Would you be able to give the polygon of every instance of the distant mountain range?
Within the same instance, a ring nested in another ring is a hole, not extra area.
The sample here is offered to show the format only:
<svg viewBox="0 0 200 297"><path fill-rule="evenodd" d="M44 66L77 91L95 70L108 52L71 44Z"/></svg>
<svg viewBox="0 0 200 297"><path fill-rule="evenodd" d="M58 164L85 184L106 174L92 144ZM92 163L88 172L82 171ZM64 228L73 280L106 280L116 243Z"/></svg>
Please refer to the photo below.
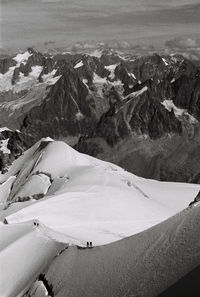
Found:
<svg viewBox="0 0 200 297"><path fill-rule="evenodd" d="M0 60L0 125L2 129L0 133L0 147L2 157L1 167L4 171L10 158L10 162L24 150L43 137L49 136L58 140L63 140L80 151L117 164L132 172L144 177L172 181L198 182L200 177L198 162L200 155L199 126L200 116L200 68L197 62L191 61L181 55L161 55L155 54L143 56L135 56L129 53L110 49L95 50L89 54L71 53L42 54L34 49L30 48L23 52L11 57L5 57ZM5 154L5 147L11 152Z"/></svg>

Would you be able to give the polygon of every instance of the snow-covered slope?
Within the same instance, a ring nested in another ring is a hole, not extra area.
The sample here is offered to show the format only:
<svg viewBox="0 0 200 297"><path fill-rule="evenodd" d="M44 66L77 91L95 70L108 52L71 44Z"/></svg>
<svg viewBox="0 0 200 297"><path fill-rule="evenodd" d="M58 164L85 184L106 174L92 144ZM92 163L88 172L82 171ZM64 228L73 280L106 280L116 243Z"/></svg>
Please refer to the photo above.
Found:
<svg viewBox="0 0 200 297"><path fill-rule="evenodd" d="M17 296L22 296L30 286L37 278L39 273L41 273L46 266L59 252L65 248L65 245L56 241L52 232L45 227L41 225L38 226L38 222L34 221L18 224L0 225L0 239L1 237L0 246L0 297Z"/></svg>
<svg viewBox="0 0 200 297"><path fill-rule="evenodd" d="M82 296L86 297L109 297L113 296L118 297L156 297L162 292L200 264L200 252L199 248L200 242L199 234L200 228L200 222L199 218L200 204L195 207L189 208L161 223L145 231L130 237L108 245L85 250L72 247L65 251L53 261L45 275L45 278L52 287L55 297L62 297L69 296L78 297ZM200 296L193 293L192 287L188 295L169 295L170 297L187 296ZM194 292L198 292L198 285L196 289Z"/></svg>
<svg viewBox="0 0 200 297"><path fill-rule="evenodd" d="M73 292L72 296L80 296L80 286L66 286L73 278L70 273L77 276L75 283L80 280L80 272L82 275L82 264L86 267L86 278L92 278L82 258L92 263L100 260L103 266L94 264L99 267L101 272L107 261L110 266L106 273L100 273L99 277L95 276L98 270L94 269L92 281L94 285L93 289L87 289L87 296L98 296L99 282L108 271L109 279L115 268L115 258L120 259L117 263L128 282L128 287L123 287L123 292L127 291L127 296L131 296L132 288L129 270L133 271L136 283L139 276L145 275L144 281L152 282L149 271L152 269L151 260L159 249L167 250L166 256L162 257L162 250L158 252L160 266L159 271L163 274L163 268L168 262L171 251L179 255L180 269L175 276L175 280L194 267L199 258L199 253L186 258L186 265L180 261L182 256L186 257L187 247L194 246L186 241L197 237L191 230L191 224L196 223L199 206L188 211L183 211L181 215L173 216L178 212L186 208L198 193L200 185L159 182L138 177L113 164L99 160L77 152L64 142L54 141L50 138L45 138L38 142L15 161L7 173L0 175L0 203L1 208L0 217L0 235L1 239L0 248L0 296L21 296L31 288L27 296L46 296L48 292L44 282L37 278L52 263L48 272L47 276L53 289L54 296L66 296L69 292ZM73 247L60 255L60 252L67 246L73 244L84 247L88 246L86 242L92 242L92 246L101 246L109 243L116 242L106 247L98 247L94 249L81 249L80 256ZM151 292L159 292L172 283L172 279L168 277L158 288L154 282L148 296L155 296ZM173 238L177 239L177 233L182 247L174 249ZM144 285L144 289L137 288L138 292L145 292L145 297L149 287ZM52 280L52 271L58 270L56 278ZM120 282L112 281L118 292ZM80 263L76 264L73 254L80 258ZM134 267L141 260L139 270ZM109 291L105 291L105 296L111 296ZM64 270L62 263L67 263ZM55 256L57 261L51 262ZM58 295L54 290L58 287ZM109 290L114 290L112 285ZM91 251L91 257L87 254ZM132 235L129 239L125 238Z"/></svg>
<svg viewBox="0 0 200 297"><path fill-rule="evenodd" d="M7 208L1 214L1 220L5 218L9 224L28 221L33 219L37 219L54 230L65 235L65 241L70 244L77 244L85 247L88 241L92 241L93 245L99 245L106 244L143 231L165 220L188 206L200 189L200 185L188 184L166 183L143 179L127 172L113 164L101 161L86 155L79 153L63 142L53 141L47 137L37 143L14 162L8 173L0 176L0 182L5 184L1 187L4 194L4 205L7 198ZM9 178L10 182L5 183Z"/></svg>

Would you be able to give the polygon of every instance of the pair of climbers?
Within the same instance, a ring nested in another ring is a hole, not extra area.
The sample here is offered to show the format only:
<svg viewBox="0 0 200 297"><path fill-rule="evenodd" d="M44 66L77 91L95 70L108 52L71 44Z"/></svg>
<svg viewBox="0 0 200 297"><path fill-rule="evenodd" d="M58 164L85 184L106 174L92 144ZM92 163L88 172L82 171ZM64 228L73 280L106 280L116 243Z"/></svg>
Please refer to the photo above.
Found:
<svg viewBox="0 0 200 297"><path fill-rule="evenodd" d="M92 244L92 242L87 242L87 248L89 248L93 247Z"/></svg>

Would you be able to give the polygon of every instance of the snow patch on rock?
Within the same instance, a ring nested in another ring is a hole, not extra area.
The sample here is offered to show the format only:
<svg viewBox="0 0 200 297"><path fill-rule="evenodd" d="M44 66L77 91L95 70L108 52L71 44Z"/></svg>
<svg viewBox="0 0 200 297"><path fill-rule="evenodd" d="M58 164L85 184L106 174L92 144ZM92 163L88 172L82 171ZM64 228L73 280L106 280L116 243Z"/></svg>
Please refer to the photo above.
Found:
<svg viewBox="0 0 200 297"><path fill-rule="evenodd" d="M103 67L108 70L109 71L110 71L109 77L110 79L114 79L115 77L115 70L118 65L119 64L113 64L111 65Z"/></svg>
<svg viewBox="0 0 200 297"><path fill-rule="evenodd" d="M128 73L128 75L134 79L135 80L136 80L136 76L132 73Z"/></svg>
<svg viewBox="0 0 200 297"><path fill-rule="evenodd" d="M182 109L177 107L174 103L173 100L164 100L164 101L160 103L170 112L173 110L173 111L175 115L178 119L182 119L180 118L183 117L187 119L188 119L188 120L190 124L195 124L199 122L191 115L190 115L186 109Z"/></svg>
<svg viewBox="0 0 200 297"><path fill-rule="evenodd" d="M17 67L20 66L21 62L22 63L25 65L29 57L33 55L27 51L21 54L17 54L13 59L14 60L17 62Z"/></svg>
<svg viewBox="0 0 200 297"><path fill-rule="evenodd" d="M124 99L131 98L131 97L134 98L139 96L146 92L148 89L147 85L146 87L145 85L141 90L133 92L126 96Z"/></svg>
<svg viewBox="0 0 200 297"><path fill-rule="evenodd" d="M11 90L12 90L13 86L12 83L12 79L15 67L10 67L6 73L4 74L0 73L0 92L5 92Z"/></svg>
<svg viewBox="0 0 200 297"><path fill-rule="evenodd" d="M107 84L107 79L105 78L103 78L99 76L94 72L93 77L93 83L96 84L102 85L103 84Z"/></svg>
<svg viewBox="0 0 200 297"><path fill-rule="evenodd" d="M84 65L82 59L81 61L77 63L74 67L74 69L76 69L82 67Z"/></svg>
<svg viewBox="0 0 200 297"><path fill-rule="evenodd" d="M169 64L165 58L162 58L162 60L167 67Z"/></svg>
<svg viewBox="0 0 200 297"><path fill-rule="evenodd" d="M61 75L55 76L55 75L57 71L57 69L53 69L50 73L46 74L43 74L42 77L43 82L49 85L54 85L61 77Z"/></svg>
<svg viewBox="0 0 200 297"><path fill-rule="evenodd" d="M0 151L4 154L9 154L12 152L8 149L7 145L8 147L9 137L8 139L2 140L0 140Z"/></svg>
<svg viewBox="0 0 200 297"><path fill-rule="evenodd" d="M9 131L13 131L9 129L10 128L5 127L1 127L0 130L0 132ZM16 129L16 131L17 131L17 130Z"/></svg>

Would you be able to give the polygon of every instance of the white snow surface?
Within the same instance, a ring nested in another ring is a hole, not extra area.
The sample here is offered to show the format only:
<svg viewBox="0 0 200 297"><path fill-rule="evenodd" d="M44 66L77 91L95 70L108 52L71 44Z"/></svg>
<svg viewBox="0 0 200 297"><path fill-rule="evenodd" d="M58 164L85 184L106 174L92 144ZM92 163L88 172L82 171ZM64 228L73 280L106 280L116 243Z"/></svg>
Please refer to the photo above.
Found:
<svg viewBox="0 0 200 297"><path fill-rule="evenodd" d="M196 124L198 121L191 115L190 115L186 109L182 109L177 107L174 103L173 100L164 100L164 101L160 103L170 112L173 110L175 115L178 119L182 119L180 118L183 117L183 116L187 118L191 125L192 124Z"/></svg>
<svg viewBox="0 0 200 297"><path fill-rule="evenodd" d="M131 77L136 80L136 76L132 73L128 73L130 77Z"/></svg>
<svg viewBox="0 0 200 297"><path fill-rule="evenodd" d="M82 67L84 65L82 59L81 61L77 63L74 67L74 69L76 69Z"/></svg>
<svg viewBox="0 0 200 297"><path fill-rule="evenodd" d="M119 93L123 96L123 84L121 80L117 79L118 80L113 80L111 81L109 80L105 77L103 78L99 76L99 75L94 72L93 75L93 83L97 88L97 92L99 95L100 96L104 96L103 94L103 90L105 86L110 87L114 86L115 87L116 87ZM87 83L85 79L83 82L86 83Z"/></svg>
<svg viewBox="0 0 200 297"><path fill-rule="evenodd" d="M13 89L12 80L13 75L15 67L14 65L14 67L10 67L6 73L4 74L0 73L0 92L5 92Z"/></svg>
<svg viewBox="0 0 200 297"><path fill-rule="evenodd" d="M15 179L15 176L12 176L8 178L4 183L0 185L0 211L3 210L6 205L7 200L9 196L11 189L11 187Z"/></svg>
<svg viewBox="0 0 200 297"><path fill-rule="evenodd" d="M24 191L26 196L34 194L38 187L42 187L42 191L47 191L45 198L33 202L18 210L14 207L14 212L5 217L9 224L24 222L34 219L38 220L59 234L63 234L65 243L86 246L87 241L92 241L94 245L101 245L116 241L120 239L143 231L165 220L188 206L197 194L200 189L200 185L189 184L160 182L141 178L125 171L121 168L113 164L99 160L77 152L65 143L51 140L47 138L37 143L16 161L12 165L8 173L0 176L0 182L4 182L9 178L15 175L19 172L14 182L12 190L15 194ZM43 174L51 177L51 185L47 182L48 187L43 187L40 178L35 176Z"/></svg>
<svg viewBox="0 0 200 297"><path fill-rule="evenodd" d="M13 131L9 129L10 128L5 127L1 127L0 130L0 132L9 131ZM16 129L16 131L17 131L17 130Z"/></svg>
<svg viewBox="0 0 200 297"><path fill-rule="evenodd" d="M43 67L41 66L32 66L31 68L31 72L27 75L29 76L24 76L24 74L20 72L19 76L19 80L13 86L12 81L12 79L14 71L17 66L16 67L14 66L15 67L10 67L8 71L4 74L0 73L0 92L5 92L11 90L15 93L17 93L23 90L28 89L37 84L39 84L38 80L37 80L41 72Z"/></svg>
<svg viewBox="0 0 200 297"><path fill-rule="evenodd" d="M43 67L41 66L32 66L31 69L31 71L28 76L24 76L24 74L20 72L19 77L19 81L17 81L15 85L12 86L13 91L17 93L21 91L26 89L30 89L33 86L37 84L38 84L38 80L37 80L39 76L42 71Z"/></svg>
<svg viewBox="0 0 200 297"><path fill-rule="evenodd" d="M111 65L103 67L108 70L109 71L110 71L109 77L112 79L116 78L115 77L115 70L118 65L119 64L113 64Z"/></svg>
<svg viewBox="0 0 200 297"><path fill-rule="evenodd" d="M20 53L16 55L13 59L14 60L17 62L17 66L20 66L21 62L22 63L25 65L29 57L33 55L27 51L21 54Z"/></svg>
<svg viewBox="0 0 200 297"><path fill-rule="evenodd" d="M47 192L51 184L50 179L47 175L41 173L39 174L35 174L31 175L23 187L22 186L13 198L13 200L20 200L20 198L26 197L33 198L38 195L45 195Z"/></svg>
<svg viewBox="0 0 200 297"><path fill-rule="evenodd" d="M48 292L42 281L36 281L30 289L29 294L30 297L38 297L49 296L48 293Z"/></svg>
<svg viewBox="0 0 200 297"><path fill-rule="evenodd" d="M7 146L9 141L9 137L8 139L2 140L0 140L0 151L4 154L10 154L11 153Z"/></svg>
<svg viewBox="0 0 200 297"><path fill-rule="evenodd" d="M33 221L20 224L16 224L0 225L0 269L1 273L0 282L0 296L4 297L15 296L22 297L27 290L52 259L65 247L64 244L57 242L54 238L53 232L40 224L39 226L35 225Z"/></svg>
<svg viewBox="0 0 200 297"><path fill-rule="evenodd" d="M165 58L162 58L163 61L166 66L170 65L169 64Z"/></svg>
<svg viewBox="0 0 200 297"><path fill-rule="evenodd" d="M94 72L93 77L93 83L96 84L101 84L99 85L103 84L106 84L107 83L107 79L105 78L106 77L102 78Z"/></svg>
<svg viewBox="0 0 200 297"><path fill-rule="evenodd" d="M55 76L55 75L57 71L56 69L53 69L50 73L42 75L43 82L48 84L49 85L53 85L60 79L61 75Z"/></svg>
<svg viewBox="0 0 200 297"><path fill-rule="evenodd" d="M148 89L147 85L146 87L145 85L141 90L133 92L126 96L124 99L131 98L135 98L141 95L147 91Z"/></svg>
<svg viewBox="0 0 200 297"><path fill-rule="evenodd" d="M43 67L38 65L33 66L32 65L31 70L27 77L26 75L25 77L23 73L19 73L19 80L13 86L12 81L12 80L15 69L19 67L22 62L25 66L27 62L29 57L33 55L28 52L27 50L26 52L18 54L13 58L17 63L17 65L15 66L10 67L7 72L3 74L1 72L0 75L0 92L6 92L11 90L15 93L18 93L23 90L29 89L35 86L39 85L43 84L42 83L39 83L38 78L40 74L42 71ZM55 74L57 70L55 68L53 71L49 73L42 76L43 82L44 85L44 83L48 85L52 85L56 83L57 81L61 76L61 75L54 77Z"/></svg>

